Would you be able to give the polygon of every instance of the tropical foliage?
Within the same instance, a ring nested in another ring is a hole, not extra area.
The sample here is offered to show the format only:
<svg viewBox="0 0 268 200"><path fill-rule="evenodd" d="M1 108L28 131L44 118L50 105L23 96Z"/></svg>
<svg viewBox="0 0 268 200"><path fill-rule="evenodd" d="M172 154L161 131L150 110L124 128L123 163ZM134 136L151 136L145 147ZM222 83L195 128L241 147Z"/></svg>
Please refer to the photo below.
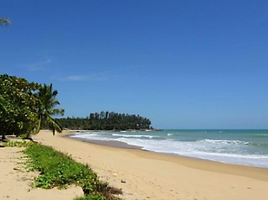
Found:
<svg viewBox="0 0 268 200"><path fill-rule="evenodd" d="M88 116L90 117L82 118L65 118L57 119L64 128L72 129L89 130L125 130L130 129L137 130L150 129L151 123L151 121L147 118L142 117L138 115L134 115L124 114L112 112L105 112L103 111L99 113L92 113Z"/></svg>
<svg viewBox="0 0 268 200"><path fill-rule="evenodd" d="M58 115L64 115L64 111L63 109L55 108L56 106L60 104L56 97L58 93L58 91L57 90L53 90L52 85L53 84L48 85L44 84L39 90L39 93L38 91L37 95L41 102L40 106L38 109L39 124L37 132L38 131L39 131L42 123L44 125L46 124L53 132L54 135L56 129L58 132L62 132L62 128L59 122L58 122L51 116Z"/></svg>
<svg viewBox="0 0 268 200"><path fill-rule="evenodd" d="M109 186L107 183L100 181L96 173L91 170L88 166L80 163L75 162L71 157L53 149L53 148L45 146L39 144L31 143L33 145L28 145L26 149L23 151L29 159L28 168L33 171L39 171L40 173L39 177L36 178L33 184L34 187L49 189L54 187L63 188L67 187L69 185L73 184L81 187L85 195L84 197L78 199L113 200L120 200L112 194L122 194L122 190Z"/></svg>
<svg viewBox="0 0 268 200"><path fill-rule="evenodd" d="M29 82L25 79L5 74L0 76L0 123L2 139L4 139L6 134L25 135L29 136L32 133L38 133L40 125L42 119L43 123L47 123L53 128L57 130L61 130L59 123L55 121L52 117L53 115L58 113L63 114L64 111L61 109L55 109L54 107L59 104L55 97L58 93L52 90L52 85L47 86L32 82Z"/></svg>
<svg viewBox="0 0 268 200"><path fill-rule="evenodd" d="M23 78L18 78L14 76L10 76L6 75L0 75L0 125L2 134L2 138L4 138L6 134L14 134L18 135L22 134L29 133L36 127L37 123L38 116L36 111L40 105L40 101L37 96L36 92L40 87L40 85L36 83L30 82Z"/></svg>
<svg viewBox="0 0 268 200"><path fill-rule="evenodd" d="M0 76L0 133L4 139L6 134L25 135L28 137L33 133L38 133L41 128L50 128L55 134L55 131L61 132L63 128L71 129L96 130L126 130L130 129L135 130L151 129L151 121L147 118L142 117L138 115L123 114L114 112L103 111L99 113L91 113L87 118L66 118L54 119L54 115L63 115L65 110L56 108L60 103L56 98L58 91L53 89L52 84L48 85L29 82L25 79L5 74Z"/></svg>

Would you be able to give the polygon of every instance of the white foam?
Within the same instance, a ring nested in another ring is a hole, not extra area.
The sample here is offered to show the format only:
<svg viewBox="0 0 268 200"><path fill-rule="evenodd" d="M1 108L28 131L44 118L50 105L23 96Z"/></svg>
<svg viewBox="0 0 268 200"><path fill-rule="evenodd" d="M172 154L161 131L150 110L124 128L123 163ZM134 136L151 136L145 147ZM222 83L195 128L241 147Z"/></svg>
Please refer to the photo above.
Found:
<svg viewBox="0 0 268 200"><path fill-rule="evenodd" d="M247 145L250 143L248 142L236 140L215 140L209 139L205 139L203 140L199 140L198 142L210 143L219 144L229 144L227 145L232 144L238 144Z"/></svg>
<svg viewBox="0 0 268 200"><path fill-rule="evenodd" d="M140 135L132 134L123 134L111 132L93 132L88 133L78 133L72 137L78 138L98 140L104 140L109 141L113 140L127 143L127 144L139 146L146 150L163 153L168 153L204 159L215 161L222 162L245 165L268 168L268 155L259 153L249 153L248 151L250 146L248 142L236 140L218 140L206 139L195 141L181 141L169 139L163 139L159 136L138 134Z"/></svg>
<svg viewBox="0 0 268 200"><path fill-rule="evenodd" d="M85 132L81 133L77 133L73 135L72 135L69 137L76 138L86 139L101 140L110 140L112 139L108 136L106 135L110 135L110 132Z"/></svg>
<svg viewBox="0 0 268 200"><path fill-rule="evenodd" d="M133 145L142 146L146 150L162 153L168 153L191 157L215 161L244 165L268 168L268 156L260 154L243 154L233 153L239 151L235 149L225 149L225 151L229 151L229 153L222 150L217 146L206 145L199 142L181 142L170 140L162 140L158 141L152 140L141 140L139 139L133 140L126 138L117 139L117 140L123 142ZM214 144L216 143L211 143ZM231 143L226 143L229 144Z"/></svg>
<svg viewBox="0 0 268 200"><path fill-rule="evenodd" d="M255 134L255 136L266 137L268 137L268 134Z"/></svg>
<svg viewBox="0 0 268 200"><path fill-rule="evenodd" d="M121 134L112 134L112 136L122 137L131 138L150 138L150 139L159 137L159 136L145 135L136 135L138 134L133 135Z"/></svg>

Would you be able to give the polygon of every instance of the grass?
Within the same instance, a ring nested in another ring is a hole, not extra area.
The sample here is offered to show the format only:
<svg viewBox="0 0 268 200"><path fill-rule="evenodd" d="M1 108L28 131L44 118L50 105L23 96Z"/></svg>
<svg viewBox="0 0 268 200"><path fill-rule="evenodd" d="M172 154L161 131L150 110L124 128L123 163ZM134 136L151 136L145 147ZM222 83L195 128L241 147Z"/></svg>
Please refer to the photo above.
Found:
<svg viewBox="0 0 268 200"><path fill-rule="evenodd" d="M8 147L27 147L33 144L33 142L29 141L9 141L3 144L5 145L3 146Z"/></svg>
<svg viewBox="0 0 268 200"><path fill-rule="evenodd" d="M101 196L103 195L94 194L94 195L79 197L78 197L73 200L106 200L106 197Z"/></svg>
<svg viewBox="0 0 268 200"><path fill-rule="evenodd" d="M83 197L76 198L75 200L119 200L119 198L115 197L114 194L122 194L122 190L112 187L110 187L107 183L100 181L96 173L91 170L88 166L74 161L71 157L53 149L53 148L35 143L29 142L9 142L4 145L9 146L25 147L27 148L23 151L29 159L27 164L27 168L32 171L39 171L40 175L36 178L32 186L41 188L48 189L56 187L60 189L65 188L69 185L73 184L82 188L84 193Z"/></svg>

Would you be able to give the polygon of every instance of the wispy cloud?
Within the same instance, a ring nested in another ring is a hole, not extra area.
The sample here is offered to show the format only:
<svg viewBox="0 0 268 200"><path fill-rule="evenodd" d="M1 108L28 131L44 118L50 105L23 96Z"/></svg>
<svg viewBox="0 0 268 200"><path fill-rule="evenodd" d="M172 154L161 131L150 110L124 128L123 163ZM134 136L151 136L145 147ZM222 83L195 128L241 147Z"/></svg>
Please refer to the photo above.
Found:
<svg viewBox="0 0 268 200"><path fill-rule="evenodd" d="M120 74L121 70L122 72L134 69L140 68L142 67L136 66L128 66L124 67L114 68L97 72L93 73L78 74L68 75L70 76L65 76L58 78L60 77L55 75L50 78L55 79L62 81L72 81L76 82L81 81L79 82L86 81L106 81L112 77L116 77L120 76L121 72Z"/></svg>
<svg viewBox="0 0 268 200"><path fill-rule="evenodd" d="M60 78L56 78L59 80L64 81L103 81L107 80L107 77L105 73L97 73L95 74L78 75L72 75Z"/></svg>
<svg viewBox="0 0 268 200"><path fill-rule="evenodd" d="M49 64L50 62L51 64L51 59L47 59L47 60L39 62L28 64L23 65L23 67L27 69L27 70L34 71L38 71L43 70L45 69L45 65Z"/></svg>

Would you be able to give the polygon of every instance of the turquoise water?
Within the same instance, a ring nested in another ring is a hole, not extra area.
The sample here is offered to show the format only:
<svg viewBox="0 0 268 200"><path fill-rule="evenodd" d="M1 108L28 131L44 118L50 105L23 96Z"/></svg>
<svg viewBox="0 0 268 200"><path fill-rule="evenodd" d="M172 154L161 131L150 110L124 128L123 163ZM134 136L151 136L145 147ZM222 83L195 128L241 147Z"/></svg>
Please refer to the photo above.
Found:
<svg viewBox="0 0 268 200"><path fill-rule="evenodd" d="M268 168L268 130L164 130L160 131L142 131L134 132L136 131L106 132L89 132L77 133L71 137L78 138L100 140L111 140L124 142L131 145L139 146L143 149L156 152L176 154L177 155L186 156L203 159L236 164L252 166L264 168Z"/></svg>

